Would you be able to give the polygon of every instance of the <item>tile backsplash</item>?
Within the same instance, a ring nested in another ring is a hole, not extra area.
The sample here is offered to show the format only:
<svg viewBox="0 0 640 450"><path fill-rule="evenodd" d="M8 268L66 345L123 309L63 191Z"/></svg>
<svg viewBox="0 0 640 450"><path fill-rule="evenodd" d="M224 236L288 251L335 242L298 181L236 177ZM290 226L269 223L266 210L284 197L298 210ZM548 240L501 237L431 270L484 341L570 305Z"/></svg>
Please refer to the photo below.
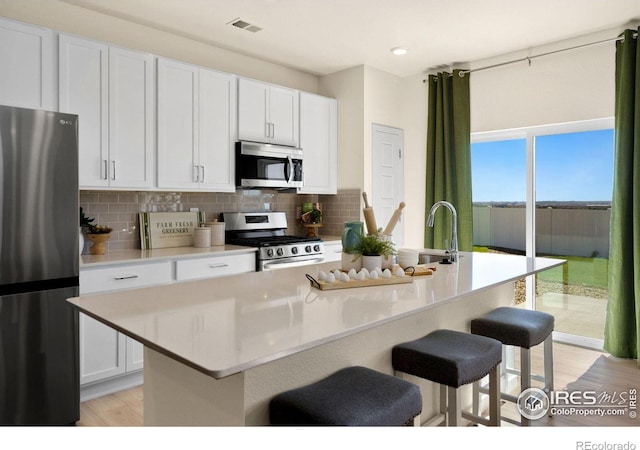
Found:
<svg viewBox="0 0 640 450"><path fill-rule="evenodd" d="M223 212L272 210L286 212L288 227L287 233L293 235L303 235L307 232L298 222L299 207L305 202L318 202L322 204L323 210L324 226L319 231L319 236L341 236L344 222L361 220L361 191L357 189L338 190L337 195L320 195L281 193L274 191L238 191L234 193L160 192L102 191L80 191L80 205L88 217L95 218L94 223L109 226L114 230L108 244L108 251L141 248L137 213L151 211L188 211L193 207L205 212L207 220L215 219ZM88 242L83 252L88 252Z"/></svg>

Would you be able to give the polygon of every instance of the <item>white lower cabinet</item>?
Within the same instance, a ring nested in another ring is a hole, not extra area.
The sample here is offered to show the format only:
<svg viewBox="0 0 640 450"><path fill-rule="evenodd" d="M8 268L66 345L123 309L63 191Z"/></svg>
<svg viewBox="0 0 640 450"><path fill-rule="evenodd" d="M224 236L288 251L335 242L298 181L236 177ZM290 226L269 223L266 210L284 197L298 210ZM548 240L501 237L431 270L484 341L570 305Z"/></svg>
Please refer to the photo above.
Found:
<svg viewBox="0 0 640 450"><path fill-rule="evenodd" d="M83 314L80 314L80 382L83 387L83 400L119 390L141 382L141 372L123 382L124 384L114 381L113 377L124 376L140 371L143 366L143 345L119 332ZM127 265L116 267L89 269L80 271L80 291L81 295L169 283L172 281L172 261L165 261L157 263ZM84 387L105 380L111 380L105 387Z"/></svg>
<svg viewBox="0 0 640 450"><path fill-rule="evenodd" d="M184 260L176 261L176 280L180 281L204 278L210 278L233 275L242 273L253 272L256 270L256 257L254 252L249 254L243 254Z"/></svg>

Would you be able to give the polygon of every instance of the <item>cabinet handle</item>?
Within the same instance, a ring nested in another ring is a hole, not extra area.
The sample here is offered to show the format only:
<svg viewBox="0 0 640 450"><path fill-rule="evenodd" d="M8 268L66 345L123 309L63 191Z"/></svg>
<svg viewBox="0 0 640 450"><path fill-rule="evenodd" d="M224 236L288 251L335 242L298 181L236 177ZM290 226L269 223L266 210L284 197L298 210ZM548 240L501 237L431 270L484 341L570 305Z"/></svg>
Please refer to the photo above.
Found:
<svg viewBox="0 0 640 450"><path fill-rule="evenodd" d="M205 181L205 166L200 166L202 173L202 175L199 181L202 183L206 182Z"/></svg>
<svg viewBox="0 0 640 450"><path fill-rule="evenodd" d="M270 125L271 131L270 137L273 138L275 137L275 126L272 122Z"/></svg>
<svg viewBox="0 0 640 450"><path fill-rule="evenodd" d="M265 125L265 135L266 137L270 137L270 123L266 122Z"/></svg>
<svg viewBox="0 0 640 450"><path fill-rule="evenodd" d="M103 166L104 174L102 178L105 180L109 179L108 178L108 160L104 159L106 160L103 160Z"/></svg>
<svg viewBox="0 0 640 450"><path fill-rule="evenodd" d="M134 279L138 278L138 275L125 275L127 276L114 277L115 280L121 280Z"/></svg>
<svg viewBox="0 0 640 450"><path fill-rule="evenodd" d="M199 182L199 174L200 172L199 167L201 166L195 165L194 168L194 180L195 182Z"/></svg>
<svg viewBox="0 0 640 450"><path fill-rule="evenodd" d="M209 267L213 269L218 268L228 267L228 264L222 263L218 263L214 264L210 264Z"/></svg>
<svg viewBox="0 0 640 450"><path fill-rule="evenodd" d="M112 178L110 179L115 180L116 178L116 161L114 160L112 160Z"/></svg>

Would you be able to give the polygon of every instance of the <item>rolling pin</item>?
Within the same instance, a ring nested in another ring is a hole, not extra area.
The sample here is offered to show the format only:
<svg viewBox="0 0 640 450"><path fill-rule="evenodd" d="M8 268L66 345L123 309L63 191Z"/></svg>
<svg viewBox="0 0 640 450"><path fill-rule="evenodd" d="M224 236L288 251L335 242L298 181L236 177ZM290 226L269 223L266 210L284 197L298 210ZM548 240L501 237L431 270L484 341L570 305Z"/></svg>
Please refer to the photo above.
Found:
<svg viewBox="0 0 640 450"><path fill-rule="evenodd" d="M369 206L367 195L364 191L362 195L363 196L365 207L363 210L365 220L367 228L368 234L373 235L377 235L378 232L373 209Z"/></svg>
<svg viewBox="0 0 640 450"><path fill-rule="evenodd" d="M384 230L383 235L390 236L391 236L392 233L402 213L402 209L406 206L404 202L400 202L399 207L395 210L386 227Z"/></svg>

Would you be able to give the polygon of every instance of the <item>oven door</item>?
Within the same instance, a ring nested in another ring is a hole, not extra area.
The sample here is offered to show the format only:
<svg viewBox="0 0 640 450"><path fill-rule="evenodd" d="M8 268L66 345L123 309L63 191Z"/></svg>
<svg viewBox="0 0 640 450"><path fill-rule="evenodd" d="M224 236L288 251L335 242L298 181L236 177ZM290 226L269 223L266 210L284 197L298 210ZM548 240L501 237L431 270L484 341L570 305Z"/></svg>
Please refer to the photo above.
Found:
<svg viewBox="0 0 640 450"><path fill-rule="evenodd" d="M294 257L269 260L258 260L258 271L264 271L303 266L308 265L317 264L325 262L324 254L316 254L315 255L303 256L298 256Z"/></svg>
<svg viewBox="0 0 640 450"><path fill-rule="evenodd" d="M303 186L303 162L301 149L283 147L254 143L238 142L236 146L236 186L244 188L295 188Z"/></svg>

